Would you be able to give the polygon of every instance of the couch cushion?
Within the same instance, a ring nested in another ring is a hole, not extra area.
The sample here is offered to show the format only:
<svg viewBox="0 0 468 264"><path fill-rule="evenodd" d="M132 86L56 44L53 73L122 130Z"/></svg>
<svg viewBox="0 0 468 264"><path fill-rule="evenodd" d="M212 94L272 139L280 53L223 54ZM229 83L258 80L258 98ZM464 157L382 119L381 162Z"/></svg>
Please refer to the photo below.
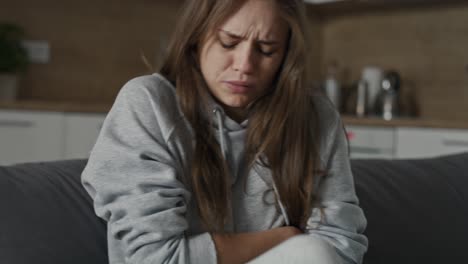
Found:
<svg viewBox="0 0 468 264"><path fill-rule="evenodd" d="M0 220L0 263L20 264L41 263L59 264L107 263L106 234L105 223L95 216L90 198L80 184L80 175L86 163L84 159L41 163L22 164L6 167L0 167L0 206L2 213Z"/></svg>
<svg viewBox="0 0 468 264"><path fill-rule="evenodd" d="M389 263L468 263L468 153L431 159L386 161L382 160L353 160L352 165L356 186L356 191L368 221L366 233L369 239L369 250L365 257L364 263L380 264Z"/></svg>

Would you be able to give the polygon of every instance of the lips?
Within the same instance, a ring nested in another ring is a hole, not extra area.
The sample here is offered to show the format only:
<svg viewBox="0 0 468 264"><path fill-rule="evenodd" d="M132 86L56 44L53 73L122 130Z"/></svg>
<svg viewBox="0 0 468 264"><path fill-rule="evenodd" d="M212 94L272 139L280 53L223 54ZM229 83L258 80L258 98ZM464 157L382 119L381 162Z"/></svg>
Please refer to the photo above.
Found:
<svg viewBox="0 0 468 264"><path fill-rule="evenodd" d="M252 84L248 82L242 81L224 81L224 82L230 91L234 93L246 93L252 88Z"/></svg>

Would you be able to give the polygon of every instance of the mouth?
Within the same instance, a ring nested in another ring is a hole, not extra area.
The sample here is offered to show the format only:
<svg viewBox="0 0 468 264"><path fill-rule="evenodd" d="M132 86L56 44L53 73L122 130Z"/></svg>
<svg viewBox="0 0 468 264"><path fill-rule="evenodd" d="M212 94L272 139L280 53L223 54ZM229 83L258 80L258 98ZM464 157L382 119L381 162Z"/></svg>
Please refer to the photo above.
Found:
<svg viewBox="0 0 468 264"><path fill-rule="evenodd" d="M225 83L228 89L233 93L246 93L253 87L252 83L247 82L243 81L225 81L222 83Z"/></svg>

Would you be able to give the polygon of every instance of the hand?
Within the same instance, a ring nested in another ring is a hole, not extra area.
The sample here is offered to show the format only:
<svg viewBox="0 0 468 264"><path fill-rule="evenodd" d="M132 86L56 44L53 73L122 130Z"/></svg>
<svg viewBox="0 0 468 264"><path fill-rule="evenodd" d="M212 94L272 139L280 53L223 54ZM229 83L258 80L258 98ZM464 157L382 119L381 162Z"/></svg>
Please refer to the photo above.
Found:
<svg viewBox="0 0 468 264"><path fill-rule="evenodd" d="M302 230L299 229L299 228L292 226L287 226L283 227L280 227L284 229L285 240L286 239L288 239L296 235L303 234Z"/></svg>
<svg viewBox="0 0 468 264"><path fill-rule="evenodd" d="M300 229L290 226L284 226L262 231L227 234L211 233L217 252L218 258L218 262L222 264L239 263L245 263L269 250L279 244L294 236L303 233Z"/></svg>

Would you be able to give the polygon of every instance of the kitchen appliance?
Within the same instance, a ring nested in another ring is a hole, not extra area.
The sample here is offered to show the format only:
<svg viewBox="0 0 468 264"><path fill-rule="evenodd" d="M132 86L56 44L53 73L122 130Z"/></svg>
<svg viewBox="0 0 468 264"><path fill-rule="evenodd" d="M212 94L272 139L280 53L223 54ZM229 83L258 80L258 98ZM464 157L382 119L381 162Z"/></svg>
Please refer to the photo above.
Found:
<svg viewBox="0 0 468 264"><path fill-rule="evenodd" d="M389 71L385 73L383 78L381 82L381 88L377 98L375 106L376 112L381 117L386 120L391 120L399 116L399 94L401 83L401 79L398 73L394 71Z"/></svg>

